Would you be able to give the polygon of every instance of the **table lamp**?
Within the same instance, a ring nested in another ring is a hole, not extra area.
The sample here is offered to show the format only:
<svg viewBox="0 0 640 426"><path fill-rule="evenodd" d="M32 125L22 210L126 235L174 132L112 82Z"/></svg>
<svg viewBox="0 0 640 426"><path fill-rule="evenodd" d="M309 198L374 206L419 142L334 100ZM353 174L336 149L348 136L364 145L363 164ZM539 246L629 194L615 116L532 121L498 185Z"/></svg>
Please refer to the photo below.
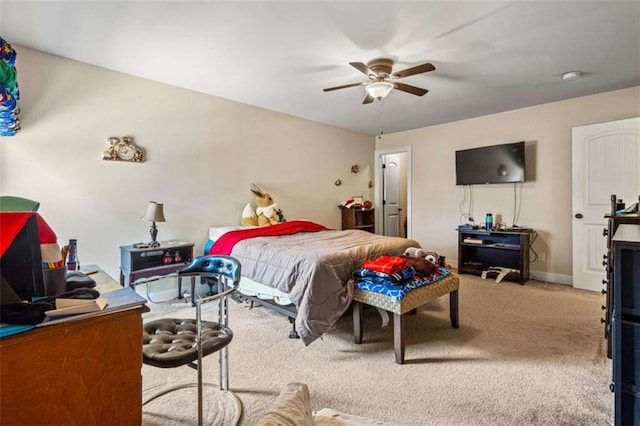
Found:
<svg viewBox="0 0 640 426"><path fill-rule="evenodd" d="M142 219L148 221L153 222L150 229L151 241L149 245L151 247L159 247L160 243L156 241L157 231L156 222L165 222L166 220L164 216L163 209L163 204L154 201L150 201L145 213Z"/></svg>

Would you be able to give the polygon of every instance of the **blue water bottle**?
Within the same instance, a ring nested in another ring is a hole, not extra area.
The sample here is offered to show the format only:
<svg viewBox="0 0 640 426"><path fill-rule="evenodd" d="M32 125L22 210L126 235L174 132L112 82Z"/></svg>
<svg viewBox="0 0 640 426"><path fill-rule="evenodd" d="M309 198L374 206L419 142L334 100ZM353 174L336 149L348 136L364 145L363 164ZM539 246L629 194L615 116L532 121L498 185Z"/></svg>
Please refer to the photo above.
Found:
<svg viewBox="0 0 640 426"><path fill-rule="evenodd" d="M492 230L493 222L493 220L492 213L488 213L486 214L485 223L485 229L488 231Z"/></svg>

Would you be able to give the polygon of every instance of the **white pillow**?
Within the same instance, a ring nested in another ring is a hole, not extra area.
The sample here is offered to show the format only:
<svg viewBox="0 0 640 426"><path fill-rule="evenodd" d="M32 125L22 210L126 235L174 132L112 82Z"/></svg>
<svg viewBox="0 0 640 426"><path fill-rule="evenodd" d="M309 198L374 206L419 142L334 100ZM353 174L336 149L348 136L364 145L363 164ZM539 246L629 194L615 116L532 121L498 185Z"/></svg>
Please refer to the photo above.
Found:
<svg viewBox="0 0 640 426"><path fill-rule="evenodd" d="M209 228L209 239L215 242L218 239L223 235L229 231L254 228L258 226L242 226L239 225L235 226L231 226L213 227L213 226Z"/></svg>

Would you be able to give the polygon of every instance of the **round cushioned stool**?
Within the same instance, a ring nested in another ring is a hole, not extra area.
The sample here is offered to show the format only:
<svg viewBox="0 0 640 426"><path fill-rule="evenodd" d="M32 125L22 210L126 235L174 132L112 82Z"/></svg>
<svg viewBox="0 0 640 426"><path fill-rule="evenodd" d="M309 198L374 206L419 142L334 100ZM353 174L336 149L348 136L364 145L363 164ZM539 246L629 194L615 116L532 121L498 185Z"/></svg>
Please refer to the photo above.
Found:
<svg viewBox="0 0 640 426"><path fill-rule="evenodd" d="M143 327L143 363L160 368L172 368L186 365L198 371L197 324L197 319L185 319L165 318L146 323ZM237 424L241 413L241 403L234 394L224 389L214 391L213 395L209 398L218 411L210 414L214 416L211 424ZM231 329L217 322L202 321L201 338L202 357L219 351L228 345L234 336ZM187 383L171 387L153 395L144 401L144 405L170 392L181 389L206 385L216 388L218 386L207 383L202 383L200 377L200 383ZM198 424L203 424L202 413L199 413ZM199 398L203 397L199 388Z"/></svg>
<svg viewBox="0 0 640 426"><path fill-rule="evenodd" d="M237 425L242 414L242 403L229 389L228 346L234 336L228 325L228 298L238 287L241 275L241 264L234 258L229 256L213 255L196 257L189 266L177 271L177 277L197 277L216 278L218 283L218 293L194 299L196 319L182 319L168 318L147 322L143 327L143 363L160 368L171 368L185 365L197 370L197 384L189 383L171 387L145 400L144 405L169 392L187 387L197 387L197 402L198 424L203 425L203 386L207 385L220 388L211 395L207 395L207 400L210 406L209 414L216 416L214 424ZM216 352L219 354L219 385L204 384L203 379L204 357ZM205 321L202 318L202 305L214 301L218 302L218 322ZM166 276L148 278L144 283L156 281Z"/></svg>
<svg viewBox="0 0 640 426"><path fill-rule="evenodd" d="M143 338L143 363L161 368L172 368L193 363L198 357L196 342L197 334L197 324L195 319L179 319L167 318L144 323ZM216 352L229 344L233 337L232 330L216 322L207 322L202 323L202 345L203 357ZM195 368L195 365L190 365Z"/></svg>

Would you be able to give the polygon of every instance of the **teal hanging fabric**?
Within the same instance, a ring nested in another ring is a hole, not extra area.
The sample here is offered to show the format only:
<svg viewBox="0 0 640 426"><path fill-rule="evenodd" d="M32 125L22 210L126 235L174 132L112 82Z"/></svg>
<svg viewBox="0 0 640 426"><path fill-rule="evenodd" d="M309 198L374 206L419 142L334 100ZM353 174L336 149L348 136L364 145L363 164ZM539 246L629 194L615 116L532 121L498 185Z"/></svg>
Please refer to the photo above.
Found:
<svg viewBox="0 0 640 426"><path fill-rule="evenodd" d="M17 72L15 66L16 53L9 43L0 37L0 136L13 136L20 128L20 124L18 116L19 112L18 102L19 98L19 91L17 79Z"/></svg>

